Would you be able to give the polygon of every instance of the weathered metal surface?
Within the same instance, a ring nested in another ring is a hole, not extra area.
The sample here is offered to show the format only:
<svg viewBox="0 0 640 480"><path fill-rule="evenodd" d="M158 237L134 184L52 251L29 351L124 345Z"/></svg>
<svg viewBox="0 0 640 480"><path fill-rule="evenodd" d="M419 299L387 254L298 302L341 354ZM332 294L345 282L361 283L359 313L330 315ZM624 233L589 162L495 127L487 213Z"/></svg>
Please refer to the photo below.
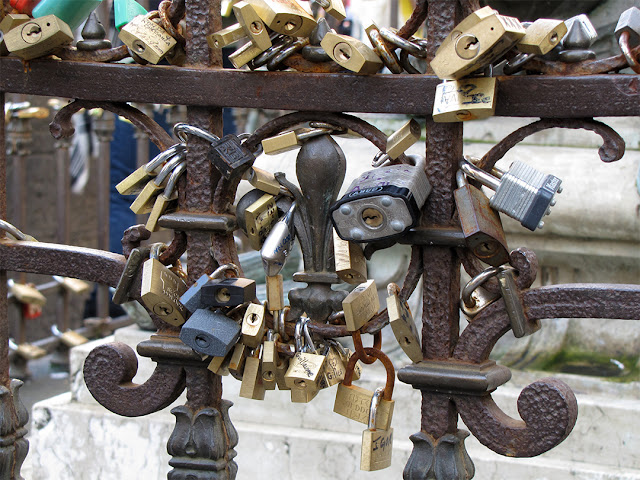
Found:
<svg viewBox="0 0 640 480"><path fill-rule="evenodd" d="M375 75L365 76L350 74L293 74L289 72L252 72L222 69L181 68L60 61L42 59L30 61L26 74L22 60L0 56L0 90L23 93L95 100L108 99L113 102L166 103L188 105L226 106L296 110L401 113L417 115L432 115L434 90L441 81L433 75ZM635 75L594 75L585 77L537 76L498 77L499 96L497 100L496 116L576 118L599 116L640 116L640 85ZM314 95L291 95L290 91L303 91L313 85ZM335 95L335 92L349 92L349 95Z"/></svg>
<svg viewBox="0 0 640 480"><path fill-rule="evenodd" d="M113 62L121 60L128 57L129 53L125 44L118 47L90 51L82 50L69 46L64 47L56 51L55 55L63 60L70 61L99 62Z"/></svg>

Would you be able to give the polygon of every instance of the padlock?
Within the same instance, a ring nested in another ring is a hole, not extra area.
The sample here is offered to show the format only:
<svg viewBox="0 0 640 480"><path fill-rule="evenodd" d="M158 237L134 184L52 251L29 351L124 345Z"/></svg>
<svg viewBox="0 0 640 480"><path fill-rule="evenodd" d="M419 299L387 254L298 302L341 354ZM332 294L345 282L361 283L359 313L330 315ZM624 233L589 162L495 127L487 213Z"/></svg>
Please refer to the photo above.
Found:
<svg viewBox="0 0 640 480"><path fill-rule="evenodd" d="M16 283L13 279L8 279L8 290L10 294L12 294L17 301L23 304L32 304L41 307L45 305L47 300L45 296L32 284L26 284Z"/></svg>
<svg viewBox="0 0 640 480"><path fill-rule="evenodd" d="M420 337L412 315L409 309L406 301L400 299L398 294L399 290L397 284L390 283L387 289L388 296L386 301L389 320L394 335L400 346L407 356L414 362L419 362L423 360Z"/></svg>
<svg viewBox="0 0 640 480"><path fill-rule="evenodd" d="M552 19L545 19L541 18L536 20L526 28L526 34L518 42L515 47L518 51L529 54L540 55L544 55L560 44L567 32L567 27L564 21Z"/></svg>
<svg viewBox="0 0 640 480"><path fill-rule="evenodd" d="M13 28L18 26L31 20L30 16L26 14L7 14L0 22L0 56L5 56L9 54L9 52L6 47L4 36Z"/></svg>
<svg viewBox="0 0 640 480"><path fill-rule="evenodd" d="M251 247L255 250L259 250L270 231L272 227L278 220L278 212L274 196L257 190L253 190L244 195L238 202L236 212L238 223L240 227L247 235Z"/></svg>
<svg viewBox="0 0 640 480"><path fill-rule="evenodd" d="M214 312L208 309L197 309L182 326L180 333L180 338L184 343L192 348L196 352L216 357L225 356L235 345L240 338L241 328L236 321L226 316L218 311Z"/></svg>
<svg viewBox="0 0 640 480"><path fill-rule="evenodd" d="M148 181L144 187L130 206L130 209L137 214L150 213L155 202L156 197L165 187L169 177L173 170L183 163L186 152L183 150L178 153L168 161L167 161L158 174L153 180Z"/></svg>
<svg viewBox="0 0 640 480"><path fill-rule="evenodd" d="M498 178L478 168L470 162L465 160L460 164L463 172L477 180L484 185L495 191L495 195L490 199L490 206L495 209L517 220L525 227L532 231L538 228L542 228L544 224L542 220L543 216L550 214L550 208L556 203L554 197L556 193L561 193L561 179L552 175L545 175L534 168L522 162L517 161L512 163L510 168L506 173L494 168L494 171L502 178Z"/></svg>
<svg viewBox="0 0 640 480"><path fill-rule="evenodd" d="M461 289L460 302L460 306L466 316L471 320L485 308L500 298L499 294L490 292L483 287L484 282L497 275L499 267L489 267L474 277Z"/></svg>
<svg viewBox="0 0 640 480"><path fill-rule="evenodd" d="M70 348L76 347L84 344L89 342L89 339L82 335L72 330L68 330L62 333L55 324L51 326L51 331L53 335L60 339L61 342L66 346Z"/></svg>
<svg viewBox="0 0 640 480"><path fill-rule="evenodd" d="M395 48L390 48L389 44L385 42L381 34L378 26L373 22L368 22L364 27L365 32L372 46L374 51L382 61L385 67L393 74L401 74L404 70L400 63L399 59L395 52Z"/></svg>
<svg viewBox="0 0 640 480"><path fill-rule="evenodd" d="M130 253L112 297L113 302L120 305L128 301L131 286L138 272L140 267L145 260L149 258L151 247L149 246L142 246L133 249Z"/></svg>
<svg viewBox="0 0 640 480"><path fill-rule="evenodd" d="M304 325L310 320L307 318L301 318L296 324L294 336L296 349L296 353L289 363L289 367L285 375L285 383L291 390L291 401L294 403L306 403L313 399L317 394L323 381L324 364L326 359L325 356L317 354L314 345L310 343L310 336L303 334Z"/></svg>
<svg viewBox="0 0 640 480"><path fill-rule="evenodd" d="M249 347L255 348L262 343L263 338L266 332L265 308L264 305L250 303L244 315L241 329L242 335L242 342Z"/></svg>
<svg viewBox="0 0 640 480"><path fill-rule="evenodd" d="M284 307L284 298L283 279L282 275L267 276L266 279L267 307L271 312L278 311L282 311Z"/></svg>
<svg viewBox="0 0 640 480"><path fill-rule="evenodd" d="M463 173L460 170L456 176L458 187L454 192L454 197L461 226L467 248L482 261L493 266L499 266L509 261L509 252L502 224L499 215L490 205L489 200L482 191L473 186L469 185Z"/></svg>
<svg viewBox="0 0 640 480"><path fill-rule="evenodd" d="M358 330L377 314L380 306L375 281L371 279L359 285L349 293L342 302L346 327L348 331L354 331Z"/></svg>
<svg viewBox="0 0 640 480"><path fill-rule="evenodd" d="M326 358L324 365L324 370L323 374L326 385L330 387L343 381L346 373L346 365L344 361L344 357L339 350L344 348L337 341L327 342L324 354Z"/></svg>
<svg viewBox="0 0 640 480"><path fill-rule="evenodd" d="M42 0L32 9L32 15L35 19L42 18L53 15L58 19L67 24L72 31L77 29L101 3L101 0Z"/></svg>
<svg viewBox="0 0 640 480"><path fill-rule="evenodd" d="M245 174L243 178L247 180L253 187L261 191L275 196L281 193L282 187L276 179L273 173L252 166Z"/></svg>
<svg viewBox="0 0 640 480"><path fill-rule="evenodd" d="M143 263L142 269L141 300L147 308L164 321L174 326L179 326L185 323L188 313L184 306L180 301L180 296L184 294L188 288L182 279L159 261L158 257L163 244L154 244L151 249L151 257Z"/></svg>
<svg viewBox="0 0 640 480"><path fill-rule="evenodd" d="M214 33L207 37L208 44L213 49L220 49L230 45L242 39L247 37L246 31L240 23L236 23Z"/></svg>
<svg viewBox="0 0 640 480"><path fill-rule="evenodd" d="M486 6L474 11L466 17L458 24L454 28L441 43L440 48L449 48L448 46L454 42L463 33L476 25L486 18L492 16L498 15L498 11L488 6Z"/></svg>
<svg viewBox="0 0 640 480"><path fill-rule="evenodd" d="M372 166L377 167L381 166L388 160L397 158L420 139L421 133L421 126L416 120L412 118L404 124L401 128L389 135L386 141L385 152L379 152L373 159Z"/></svg>
<svg viewBox="0 0 640 480"><path fill-rule="evenodd" d="M18 345L10 340L9 345L10 349L23 358L27 360L35 360L43 357L47 355L47 351L42 348L30 343L23 343Z"/></svg>
<svg viewBox="0 0 640 480"><path fill-rule="evenodd" d="M272 44L268 30L252 5L244 1L242 1L233 5L233 10L236 18L250 40L255 46L263 50L267 50Z"/></svg>
<svg viewBox="0 0 640 480"><path fill-rule="evenodd" d="M357 359L352 357L347 364L346 372L344 380L338 386L333 411L352 420L368 425L371 402L374 392L352 385L353 371ZM394 401L391 399L393 384L390 384L388 390L385 386L385 398L382 399L378 407L375 418L375 423L380 429L387 430L390 428L394 407ZM384 367L394 369L389 360ZM392 372L391 378L395 378L395 372ZM384 355L381 351L376 355Z"/></svg>
<svg viewBox="0 0 640 480"><path fill-rule="evenodd" d="M297 129L281 133L273 137L265 138L261 143L264 153L268 155L278 154L293 150L302 145L304 141L321 135L333 133L336 131L332 128L300 128Z"/></svg>
<svg viewBox="0 0 640 480"><path fill-rule="evenodd" d="M294 0L249 0L249 2L254 8L256 12L269 28L278 33L289 36L302 37L308 37L317 25L315 19Z"/></svg>
<svg viewBox="0 0 640 480"><path fill-rule="evenodd" d="M119 31L127 24L136 17L140 15L146 15L148 12L141 4L134 0L114 0L113 4L114 12L114 21L116 29Z"/></svg>
<svg viewBox="0 0 640 480"><path fill-rule="evenodd" d="M265 389L262 381L261 368L261 361L260 359L262 347L257 347L252 356L247 357L244 368L239 396L246 398L258 400L264 400L265 394Z"/></svg>
<svg viewBox="0 0 640 480"><path fill-rule="evenodd" d="M436 92L432 117L435 122L455 122L482 119L493 116L495 112L497 83L495 77L480 77L478 78L468 78L452 81L446 81L436 86Z"/></svg>
<svg viewBox="0 0 640 480"><path fill-rule="evenodd" d="M341 66L355 73L362 74L376 74L383 66L383 62L373 50L361 41L347 35L337 34L333 32L328 32L321 41L321 46L332 59Z"/></svg>
<svg viewBox="0 0 640 480"><path fill-rule="evenodd" d="M92 286L87 282L75 278L65 277L54 275L53 277L55 281L59 283L64 289L74 294L80 295L88 293Z"/></svg>
<svg viewBox="0 0 640 480"><path fill-rule="evenodd" d="M619 45L621 51L625 57L629 66L633 69L635 73L640 73L640 65L637 59L631 52L631 48L637 46L640 42L640 9L634 6L624 11L621 15L616 26L614 33Z"/></svg>
<svg viewBox="0 0 640 480"><path fill-rule="evenodd" d="M359 243L364 243L395 238L401 235L417 223L419 212L431 191L431 186L426 176L424 157L416 155L407 155L414 161L414 165L401 164L382 167L365 172L352 182L344 196L331 206L331 218L337 233L342 239Z"/></svg>
<svg viewBox="0 0 640 480"><path fill-rule="evenodd" d="M295 200L287 212L271 229L261 248L260 253L264 270L267 277L272 277L278 275L282 270L294 244L295 238L294 218L296 207Z"/></svg>
<svg viewBox="0 0 640 480"><path fill-rule="evenodd" d="M64 45L69 44L73 41L73 35L71 30L67 24L53 15L49 15L36 19L34 19L17 26L4 34L4 43L7 50L11 53L25 60L29 60L47 55Z"/></svg>
<svg viewBox="0 0 640 480"><path fill-rule="evenodd" d="M210 362L207 368L215 374L223 376L229 375L229 371L228 366L230 362L231 355L227 354L226 356L212 357Z"/></svg>
<svg viewBox="0 0 640 480"><path fill-rule="evenodd" d="M262 49L256 46L251 42L247 42L247 43L228 56L229 60L233 65L237 69L239 69L248 63L262 53L264 53Z"/></svg>
<svg viewBox="0 0 640 480"><path fill-rule="evenodd" d="M177 42L164 28L152 20L158 16L158 11L152 11L145 15L139 15L122 28L118 36L127 47L134 53L149 63L156 64L160 62L175 46Z"/></svg>
<svg viewBox="0 0 640 480"><path fill-rule="evenodd" d="M267 338L263 343L261 371L263 385L266 390L275 390L277 385L277 369L278 365L281 361L278 354L276 341L279 336L273 334L273 331L268 331Z"/></svg>
<svg viewBox="0 0 640 480"><path fill-rule="evenodd" d="M255 160L255 156L247 149L242 145L240 140L236 135L228 134L221 139L218 143L211 145L209 152L209 158L214 165L226 179L233 179L242 176L252 165Z"/></svg>
<svg viewBox="0 0 640 480"><path fill-rule="evenodd" d="M242 343L236 343L231 354L230 355L230 359L228 367L230 373L237 379L242 379L243 372L245 367L245 363L248 353L250 349Z"/></svg>
<svg viewBox="0 0 640 480"><path fill-rule="evenodd" d="M460 33L455 38L439 47L430 65L434 72L439 78L455 80L466 76L498 59L511 48L525 35L526 31L522 25L516 18L495 14L490 14L478 20L478 16L474 16L473 24L463 31L457 27L453 30Z"/></svg>
<svg viewBox="0 0 640 480"><path fill-rule="evenodd" d="M384 429L378 428L376 420L377 411L384 389L379 387L373 394L369 410L368 428L363 432L362 439L361 460L360 469L366 471L375 471L387 468L391 465L393 442L393 428Z"/></svg>
<svg viewBox="0 0 640 480"><path fill-rule="evenodd" d="M513 268L508 266L501 266L496 275L500 289L501 295L509 318L513 333L516 338L520 338L538 331L541 327L539 318L533 322L530 322L525 312L523 301L516 283Z"/></svg>
<svg viewBox="0 0 640 480"><path fill-rule="evenodd" d="M161 215L175 210L177 206L178 195L177 188L177 183L180 177L186 170L186 163L183 162L173 169L166 184L163 193L157 196L150 213L145 226L148 231L153 232L158 231L158 221Z"/></svg>
<svg viewBox="0 0 640 480"><path fill-rule="evenodd" d="M180 299L183 305L190 311L194 311L201 308L220 307L233 307L252 301L256 295L256 288L254 280L245 278L223 278L222 276L226 271L231 270L238 276L240 270L233 264L227 264L217 268L211 275L204 274L190 287Z"/></svg>
<svg viewBox="0 0 640 480"><path fill-rule="evenodd" d="M159 154L146 164L140 167L115 186L116 190L122 195L136 195L141 192L148 181L157 175L158 171L169 159L186 150L186 146L182 143L173 145Z"/></svg>
<svg viewBox="0 0 640 480"><path fill-rule="evenodd" d="M340 22L346 19L346 12L345 7L342 0L313 0L322 7L326 14L331 16ZM320 18L317 22L320 23Z"/></svg>
<svg viewBox="0 0 640 480"><path fill-rule="evenodd" d="M340 279L347 283L354 284L359 284L367 281L367 267L364 253L360 245L341 239L334 229L333 236L333 240L335 264L335 270Z"/></svg>

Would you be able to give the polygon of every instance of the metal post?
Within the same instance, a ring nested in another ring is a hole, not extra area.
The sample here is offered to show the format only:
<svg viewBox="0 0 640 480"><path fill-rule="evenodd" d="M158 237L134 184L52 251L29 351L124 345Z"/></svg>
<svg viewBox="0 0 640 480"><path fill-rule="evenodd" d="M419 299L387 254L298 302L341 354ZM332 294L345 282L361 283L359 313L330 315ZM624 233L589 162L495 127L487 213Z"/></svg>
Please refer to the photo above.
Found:
<svg viewBox="0 0 640 480"><path fill-rule="evenodd" d="M58 243L65 244L70 244L70 205L71 197L70 174L70 158L69 154L70 140L66 138L62 138L54 143L56 159L57 179L56 183L57 197L57 220L56 239ZM70 328L69 319L69 304L70 296L67 288L58 288L56 311L57 323L63 332Z"/></svg>

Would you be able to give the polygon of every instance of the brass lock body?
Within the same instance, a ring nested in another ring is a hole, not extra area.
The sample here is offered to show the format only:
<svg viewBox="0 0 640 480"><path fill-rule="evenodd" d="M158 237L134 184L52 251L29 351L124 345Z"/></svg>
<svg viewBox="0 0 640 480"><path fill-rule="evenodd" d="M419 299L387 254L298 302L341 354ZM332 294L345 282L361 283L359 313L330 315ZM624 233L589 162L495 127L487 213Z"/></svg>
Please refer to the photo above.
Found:
<svg viewBox="0 0 640 480"><path fill-rule="evenodd" d="M353 420L367 425L369 420L370 406L374 392L354 385L346 385L339 383L337 391L334 406L334 412ZM383 399L380 403L376 416L376 426L381 429L386 430L390 428L395 402L392 400L388 401Z"/></svg>
<svg viewBox="0 0 640 480"><path fill-rule="evenodd" d="M373 279L361 284L349 293L342 302L344 312L346 327L348 331L354 331L358 330L377 314L380 306L375 281Z"/></svg>
<svg viewBox="0 0 640 480"><path fill-rule="evenodd" d="M433 112L433 121L438 122L458 122L488 118L494 115L497 85L495 77L483 77L481 78L467 78L460 80L443 82L436 87Z"/></svg>
<svg viewBox="0 0 640 480"><path fill-rule="evenodd" d="M246 398L257 400L264 400L265 394L265 389L262 380L260 354L255 352L254 355L246 359L239 396Z"/></svg>
<svg viewBox="0 0 640 480"><path fill-rule="evenodd" d="M422 361L423 359L419 334L412 315L406 303L395 293L387 297L387 308L390 324L395 337L405 354L414 362Z"/></svg>
<svg viewBox="0 0 640 480"><path fill-rule="evenodd" d="M363 250L359 245L340 238L334 229L333 236L335 267L336 273L344 282L352 284L359 284L367 281L367 268L366 261Z"/></svg>
<svg viewBox="0 0 640 480"><path fill-rule="evenodd" d="M30 21L31 17L25 14L7 14L0 22L0 56L5 56L9 54L4 40L4 36L13 28Z"/></svg>
<svg viewBox="0 0 640 480"><path fill-rule="evenodd" d="M284 35L299 37L308 37L317 25L315 19L294 0L250 0L249 2L259 16L271 30Z"/></svg>
<svg viewBox="0 0 640 480"><path fill-rule="evenodd" d="M277 368L279 361L276 342L272 340L268 340L263 343L262 359L261 372L263 385L266 390L275 390L277 383Z"/></svg>
<svg viewBox="0 0 640 480"><path fill-rule="evenodd" d="M247 180L254 188L274 196L280 194L281 187L274 174L265 170L255 167L251 167L245 174L243 178Z"/></svg>
<svg viewBox="0 0 640 480"><path fill-rule="evenodd" d="M564 21L551 19L538 19L526 28L526 34L516 45L516 49L523 53L538 55L544 55L549 52L558 45L566 34L568 29Z"/></svg>
<svg viewBox="0 0 640 480"><path fill-rule="evenodd" d="M456 80L468 75L498 59L518 42L526 33L524 28L517 18L500 15L488 15L473 26L459 33L452 41L439 47L433 60L430 65L434 72L439 78Z"/></svg>
<svg viewBox="0 0 640 480"><path fill-rule="evenodd" d="M266 279L267 307L271 312L283 310L284 306L283 276L279 274L274 276L267 276Z"/></svg>
<svg viewBox="0 0 640 480"><path fill-rule="evenodd" d="M167 31L151 19L152 13L137 16L123 27L118 36L123 43L134 53L149 63L156 64L160 62L175 46L177 42Z"/></svg>
<svg viewBox="0 0 640 480"><path fill-rule="evenodd" d="M241 329L242 335L242 342L249 347L256 348L261 344L266 331L265 312L265 306L252 303L247 308L244 315Z"/></svg>
<svg viewBox="0 0 640 480"><path fill-rule="evenodd" d="M250 246L255 250L260 250L265 239L278 219L278 212L274 196L254 189L243 196L238 203L236 211L239 225L248 237Z"/></svg>
<svg viewBox="0 0 640 480"><path fill-rule="evenodd" d="M366 471L375 471L387 468L391 465L393 437L393 428L382 429L378 426L376 420L377 413L380 403L380 399L384 390L383 388L378 388L372 396L368 425L368 429L363 432L362 438L361 461L360 469Z"/></svg>
<svg viewBox="0 0 640 480"><path fill-rule="evenodd" d="M164 321L175 326L179 326L183 324L188 316L188 311L180 301L180 296L186 292L187 288L183 280L155 258L150 258L143 265L141 292L141 300L145 306Z"/></svg>
<svg viewBox="0 0 640 480"><path fill-rule="evenodd" d="M41 307L46 304L46 297L32 284L24 284L12 282L9 285L9 291L17 301L23 304L33 304Z"/></svg>
<svg viewBox="0 0 640 480"><path fill-rule="evenodd" d="M383 66L383 62L373 50L362 42L350 36L337 34L329 31L322 40L320 45L325 51L336 63L349 70L359 74L376 74Z"/></svg>
<svg viewBox="0 0 640 480"><path fill-rule="evenodd" d="M290 362L289 367L285 375L285 380L286 386L290 388L292 393L292 402L297 403L306 403L316 396L320 386L325 359L323 355L301 352L297 352Z"/></svg>
<svg viewBox="0 0 640 480"><path fill-rule="evenodd" d="M49 15L20 24L19 24L4 34L4 43L7 51L25 60L29 60L47 55L63 45L70 44L73 40L73 34L67 24L53 15Z"/></svg>

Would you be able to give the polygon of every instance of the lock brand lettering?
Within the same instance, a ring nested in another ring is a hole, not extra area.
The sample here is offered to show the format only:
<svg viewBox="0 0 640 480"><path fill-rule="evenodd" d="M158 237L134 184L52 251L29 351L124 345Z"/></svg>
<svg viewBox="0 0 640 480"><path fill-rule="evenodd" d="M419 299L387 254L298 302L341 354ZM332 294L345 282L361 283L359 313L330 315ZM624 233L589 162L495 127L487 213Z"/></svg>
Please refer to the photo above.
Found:
<svg viewBox="0 0 640 480"><path fill-rule="evenodd" d="M359 196L363 194L370 194L379 192L383 190L383 185L381 186L377 186L377 187L361 189L361 191L357 185L347 196L348 197Z"/></svg>

